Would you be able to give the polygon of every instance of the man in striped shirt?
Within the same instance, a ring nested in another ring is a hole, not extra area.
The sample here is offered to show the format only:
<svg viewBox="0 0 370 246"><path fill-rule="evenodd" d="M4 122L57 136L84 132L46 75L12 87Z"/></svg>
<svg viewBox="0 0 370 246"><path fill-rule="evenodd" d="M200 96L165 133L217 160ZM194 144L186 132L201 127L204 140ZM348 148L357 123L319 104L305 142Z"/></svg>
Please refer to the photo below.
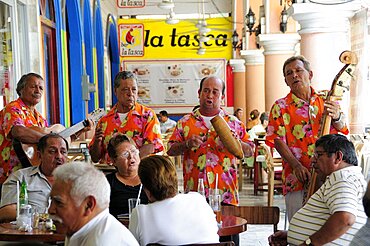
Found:
<svg viewBox="0 0 370 246"><path fill-rule="evenodd" d="M366 217L362 203L362 199L367 185L360 167L358 167L354 146L345 136L337 134L330 134L322 137L316 141L314 157L312 159L312 164L317 172L326 175L326 182L315 192L304 206L293 217L290 223L288 231L278 231L269 237L270 245L312 245L349 245L354 235L366 222Z"/></svg>

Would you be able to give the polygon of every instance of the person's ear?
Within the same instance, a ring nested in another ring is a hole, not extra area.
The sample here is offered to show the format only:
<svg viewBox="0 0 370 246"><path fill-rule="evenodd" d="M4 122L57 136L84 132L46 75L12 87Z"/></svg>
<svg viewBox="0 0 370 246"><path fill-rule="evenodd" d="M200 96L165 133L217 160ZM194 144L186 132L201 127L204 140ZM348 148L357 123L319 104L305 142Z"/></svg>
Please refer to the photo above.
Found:
<svg viewBox="0 0 370 246"><path fill-rule="evenodd" d="M341 151L337 151L335 154L335 159L336 163L341 163L343 159L343 153Z"/></svg>
<svg viewBox="0 0 370 246"><path fill-rule="evenodd" d="M94 211L96 207L96 201L95 197L91 196L89 196L85 198L84 202L83 206L84 204L84 215L87 216L94 212Z"/></svg>

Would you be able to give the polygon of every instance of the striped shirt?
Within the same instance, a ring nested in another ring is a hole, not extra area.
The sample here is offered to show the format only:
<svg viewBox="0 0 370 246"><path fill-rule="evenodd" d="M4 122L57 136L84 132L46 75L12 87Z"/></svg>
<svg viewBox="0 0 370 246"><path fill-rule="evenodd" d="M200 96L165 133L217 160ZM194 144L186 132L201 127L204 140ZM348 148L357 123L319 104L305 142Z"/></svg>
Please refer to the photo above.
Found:
<svg viewBox="0 0 370 246"><path fill-rule="evenodd" d="M351 166L336 171L330 174L323 185L314 193L305 206L298 211L293 217L290 223L288 233L288 241L289 245L298 245L302 243L321 228L331 215L337 212L348 212L356 216L356 221L348 231L340 237L325 245L349 245L353 237L357 232L366 222L367 216L365 215L362 203L362 198L366 190L367 184L361 172L361 168L356 166Z"/></svg>

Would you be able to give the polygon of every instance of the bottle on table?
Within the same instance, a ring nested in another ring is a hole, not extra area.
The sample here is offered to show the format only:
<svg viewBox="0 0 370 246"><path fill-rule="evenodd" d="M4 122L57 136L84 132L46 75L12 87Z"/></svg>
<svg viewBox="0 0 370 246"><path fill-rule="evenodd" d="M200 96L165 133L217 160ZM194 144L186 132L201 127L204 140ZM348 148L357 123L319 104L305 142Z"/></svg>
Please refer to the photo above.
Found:
<svg viewBox="0 0 370 246"><path fill-rule="evenodd" d="M199 193L203 196L205 197L205 191L204 182L203 178L199 178L198 183L198 191L197 189L198 193Z"/></svg>
<svg viewBox="0 0 370 246"><path fill-rule="evenodd" d="M23 205L27 205L28 203L28 199L27 184L25 180L23 180L21 184L19 198L19 206L22 207Z"/></svg>

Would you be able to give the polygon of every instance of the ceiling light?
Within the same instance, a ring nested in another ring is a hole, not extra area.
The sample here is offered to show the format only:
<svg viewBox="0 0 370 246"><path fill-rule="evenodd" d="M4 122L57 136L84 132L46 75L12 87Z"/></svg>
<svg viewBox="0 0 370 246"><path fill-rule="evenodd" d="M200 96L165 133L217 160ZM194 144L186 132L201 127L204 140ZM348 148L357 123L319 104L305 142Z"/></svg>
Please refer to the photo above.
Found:
<svg viewBox="0 0 370 246"><path fill-rule="evenodd" d="M165 22L168 24L173 25L179 23L179 20L177 19L168 18L168 20L167 18Z"/></svg>
<svg viewBox="0 0 370 246"><path fill-rule="evenodd" d="M198 55L204 55L206 50L204 49L206 48L199 48L197 52Z"/></svg>
<svg viewBox="0 0 370 246"><path fill-rule="evenodd" d="M173 4L172 0L164 0L158 4L158 7L162 9L170 9L174 8L174 2Z"/></svg>

